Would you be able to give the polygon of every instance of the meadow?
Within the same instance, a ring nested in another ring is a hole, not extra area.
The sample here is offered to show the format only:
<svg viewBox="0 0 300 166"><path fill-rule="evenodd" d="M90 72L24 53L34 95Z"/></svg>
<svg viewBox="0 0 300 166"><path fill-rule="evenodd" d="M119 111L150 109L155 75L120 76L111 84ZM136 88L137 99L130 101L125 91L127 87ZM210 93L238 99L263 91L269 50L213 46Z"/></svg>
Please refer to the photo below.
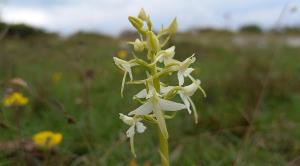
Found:
<svg viewBox="0 0 300 166"><path fill-rule="evenodd" d="M120 87L122 80L122 74L115 65L112 58L121 50L127 50L131 56L130 51L131 47L124 46L127 39L114 38L86 33L79 33L67 38L61 38L53 36L29 38L5 38L0 41L0 92L3 98L5 93L10 87L10 80L14 78L21 78L27 82L28 87L20 89L29 99L29 103L22 111L20 117L19 131L15 129L14 110L1 106L0 145L0 165L131 165L157 165L159 161L157 139L155 130L148 130L145 134L136 136L135 141L136 151L138 156L135 160L131 153L125 133L127 127L119 119L119 113L127 113L135 109L138 104L133 105L131 96L141 90L130 86L125 87L124 98L120 98ZM186 111L178 112L177 118L167 122L170 138L170 153L171 165L239 165L300 165L300 64L300 47L290 46L285 41L290 36L283 34L265 34L187 33L177 35L172 42L176 45L176 57L181 60L196 52L197 62L193 65L197 69L193 74L202 81L202 86L208 95L205 99L199 91L193 98L199 113L199 123L195 124L193 119ZM34 134L43 130L49 130L60 132L63 136L62 142L54 151L48 152L39 151L32 147L31 138ZM155 128L150 124L146 124L150 128Z"/></svg>

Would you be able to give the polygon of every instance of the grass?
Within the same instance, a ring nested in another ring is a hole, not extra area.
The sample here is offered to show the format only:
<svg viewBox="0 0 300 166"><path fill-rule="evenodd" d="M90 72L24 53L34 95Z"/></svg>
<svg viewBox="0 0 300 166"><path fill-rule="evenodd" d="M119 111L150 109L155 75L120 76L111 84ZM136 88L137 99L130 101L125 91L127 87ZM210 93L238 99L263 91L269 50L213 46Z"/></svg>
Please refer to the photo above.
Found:
<svg viewBox="0 0 300 166"><path fill-rule="evenodd" d="M255 45L237 46L232 43L232 35L218 36L210 34L201 36L197 35L189 36L180 35L173 41L176 45L176 56L181 60L196 52L197 61L194 66L197 70L194 75L202 80L202 84L209 97L203 98L199 92L193 99L198 109L200 117L200 124L194 124L193 118L184 111L178 113L176 120L169 121L171 165L285 165L297 159L300 154L299 110L300 90L299 64L300 60L299 54L300 48L287 47L278 36L272 36L269 43L261 47ZM62 40L56 38L16 39L6 39L1 41L0 58L0 67L1 93L4 94L8 86L8 81L15 77L19 77L27 81L31 90L22 90L30 99L30 103L23 112L21 123L21 138L30 139L33 134L42 130L51 130L61 132L64 136L63 142L55 153L48 155L47 165L128 165L133 158L130 152L129 144L124 135L127 128L118 118L118 112L127 113L137 107L137 103L132 104L131 96L140 90L127 86L125 90L125 98L120 98L120 89L122 74L113 63L112 58L120 48L121 40L83 35ZM147 124L149 130L144 134L136 136L137 163L141 164L149 162L153 165L159 163L158 144L154 126ZM40 163L45 164L45 159L37 157L35 153L19 150L11 152L0 147L0 165L30 165ZM267 67L271 60L275 49L276 55L270 75L270 81L266 89L266 93L257 115L252 114L256 106L262 87L262 83L268 71ZM15 131L8 128L1 128L0 145L20 139ZM13 110L1 108L8 122L14 125ZM254 119L254 129L246 139L250 118ZM61 73L62 79L56 83L51 80L53 73Z"/></svg>

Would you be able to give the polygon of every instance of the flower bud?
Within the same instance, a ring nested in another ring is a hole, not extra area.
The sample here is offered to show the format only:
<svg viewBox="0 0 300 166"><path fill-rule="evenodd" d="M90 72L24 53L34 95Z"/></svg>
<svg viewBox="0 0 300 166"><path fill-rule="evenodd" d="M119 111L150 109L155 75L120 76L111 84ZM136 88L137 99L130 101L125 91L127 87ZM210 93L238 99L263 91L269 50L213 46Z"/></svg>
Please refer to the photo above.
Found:
<svg viewBox="0 0 300 166"><path fill-rule="evenodd" d="M144 21L146 21L148 18L146 14L146 13L143 8L142 8L139 13L138 15L138 19L139 18Z"/></svg>
<svg viewBox="0 0 300 166"><path fill-rule="evenodd" d="M157 37L152 31L148 31L147 34L147 45L149 50L154 51L158 51L160 50L160 46L159 41Z"/></svg>
<svg viewBox="0 0 300 166"><path fill-rule="evenodd" d="M128 18L132 25L139 31L144 31L142 30L143 26L143 20L140 19L132 16L129 16Z"/></svg>
<svg viewBox="0 0 300 166"><path fill-rule="evenodd" d="M134 46L134 50L137 52L142 52L144 49L144 43L138 39L137 38L133 44Z"/></svg>

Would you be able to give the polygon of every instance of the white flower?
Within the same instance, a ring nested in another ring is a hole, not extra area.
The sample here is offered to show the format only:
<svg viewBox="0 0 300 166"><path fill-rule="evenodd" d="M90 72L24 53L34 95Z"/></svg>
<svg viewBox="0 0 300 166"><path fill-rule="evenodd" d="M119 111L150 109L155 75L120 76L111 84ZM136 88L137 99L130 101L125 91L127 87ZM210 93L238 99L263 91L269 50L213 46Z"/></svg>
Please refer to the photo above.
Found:
<svg viewBox="0 0 300 166"><path fill-rule="evenodd" d="M147 100L148 101L133 111L130 112L129 115L147 115L153 112L156 118L159 125L161 131L165 138L168 138L168 134L165 122L164 116L162 111L176 111L181 110L186 108L187 107L183 104L167 100L160 98L155 89L151 92L152 94L152 96Z"/></svg>
<svg viewBox="0 0 300 166"><path fill-rule="evenodd" d="M124 60L120 59L116 57L113 57L115 64L122 70L126 73L129 73L130 79L133 80L132 72L131 67L138 65L135 63L131 63Z"/></svg>
<svg viewBox="0 0 300 166"><path fill-rule="evenodd" d="M158 107L161 109L159 110L170 111L176 111L181 110L186 108L187 107L183 104L175 102L168 100L162 99L158 97L158 101L156 102L152 101L155 99L152 97L144 104L139 107L133 111L130 112L129 115L146 115L150 114L153 110L154 107Z"/></svg>
<svg viewBox="0 0 300 166"><path fill-rule="evenodd" d="M180 89L177 93L180 97L187 109L189 114L191 114L193 109L193 112L195 117L195 121L197 124L198 120L198 117L196 108L191 98L197 90L198 89L199 89L203 92L201 87L200 86L200 80L193 80L195 81L191 84L187 86L181 87L181 91ZM174 88L174 86L169 86L165 87L161 86L161 91L163 95L167 94L168 92ZM192 105L192 110L191 110L190 106L191 107ZM203 93L204 95L206 94L204 93Z"/></svg>
<svg viewBox="0 0 300 166"><path fill-rule="evenodd" d="M120 117L121 120L126 124L130 126L130 127L126 132L127 137L129 137L130 138L131 150L134 156L136 156L134 148L134 137L136 130L139 133L143 133L146 129L146 128L142 122L141 121L140 123L141 119L130 117L125 115L121 113L119 113Z"/></svg>
<svg viewBox="0 0 300 166"><path fill-rule="evenodd" d="M163 61L165 66L175 61L174 60L173 58L175 54L175 46L173 46L165 50L158 52L156 61L158 61L162 63Z"/></svg>
<svg viewBox="0 0 300 166"><path fill-rule="evenodd" d="M184 83L184 77L188 77L193 78L190 75L190 73L194 70L193 68L189 68L190 65L195 62L196 58L192 56L192 57L186 59L185 61L181 62L177 68L178 72L177 74L179 83L179 84L181 87Z"/></svg>
<svg viewBox="0 0 300 166"><path fill-rule="evenodd" d="M129 136L129 138L134 136L136 130L138 133L142 133L144 132L146 128L143 123L140 122L141 119L138 119L131 117L125 115L120 113L119 116L120 114L120 119L126 124L132 126L127 130L126 134L128 138Z"/></svg>
<svg viewBox="0 0 300 166"><path fill-rule="evenodd" d="M143 89L135 95L134 96L134 97L142 99L140 98L149 98L148 94L146 89Z"/></svg>
<svg viewBox="0 0 300 166"><path fill-rule="evenodd" d="M131 67L132 69L132 67L138 65L135 63L131 63L124 60L120 59L116 57L113 57L113 59L115 63L120 69L124 71L124 74L122 82L121 91L121 96L123 93L123 91L126 78L127 74L128 72L130 77L131 82L133 79Z"/></svg>
<svg viewBox="0 0 300 166"><path fill-rule="evenodd" d="M189 96L193 96L196 91L199 87L201 82L200 80L194 80L196 81L191 84L182 88L182 90L181 90L184 95Z"/></svg>
<svg viewBox="0 0 300 166"><path fill-rule="evenodd" d="M182 88L182 90L178 91L178 93L180 97L186 106L187 110L188 110L189 114L191 114L191 110L190 107L192 106L195 118L195 122L198 123L198 116L196 108L191 98L191 96L193 96L195 92L196 92L200 85L200 80L196 80L196 82L194 82L191 84Z"/></svg>

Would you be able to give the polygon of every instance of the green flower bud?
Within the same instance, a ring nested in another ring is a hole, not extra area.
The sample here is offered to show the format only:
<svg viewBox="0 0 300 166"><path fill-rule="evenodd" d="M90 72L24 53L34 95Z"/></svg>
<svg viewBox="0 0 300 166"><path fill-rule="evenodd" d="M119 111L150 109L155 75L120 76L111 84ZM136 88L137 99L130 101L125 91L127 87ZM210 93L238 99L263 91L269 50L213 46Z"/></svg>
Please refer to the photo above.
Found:
<svg viewBox="0 0 300 166"><path fill-rule="evenodd" d="M142 52L144 49L144 43L138 39L137 38L133 44L134 48L134 50L137 52Z"/></svg>
<svg viewBox="0 0 300 166"><path fill-rule="evenodd" d="M160 45L159 41L157 37L152 31L148 31L147 34L147 45L149 50L154 51L159 51L160 49Z"/></svg>
<svg viewBox="0 0 300 166"><path fill-rule="evenodd" d="M130 22L137 30L141 32L142 31L143 31L142 27L143 29L143 20L140 19L132 16L129 16L128 18Z"/></svg>
<svg viewBox="0 0 300 166"><path fill-rule="evenodd" d="M138 15L138 19L139 18L144 21L147 21L148 19L147 15L146 14L146 13L143 8L142 8L139 13Z"/></svg>
<svg viewBox="0 0 300 166"><path fill-rule="evenodd" d="M152 23L149 17L149 15L148 17L144 9L142 8L139 13L138 16L138 18L146 22L147 24L148 30L151 31L152 29Z"/></svg>

